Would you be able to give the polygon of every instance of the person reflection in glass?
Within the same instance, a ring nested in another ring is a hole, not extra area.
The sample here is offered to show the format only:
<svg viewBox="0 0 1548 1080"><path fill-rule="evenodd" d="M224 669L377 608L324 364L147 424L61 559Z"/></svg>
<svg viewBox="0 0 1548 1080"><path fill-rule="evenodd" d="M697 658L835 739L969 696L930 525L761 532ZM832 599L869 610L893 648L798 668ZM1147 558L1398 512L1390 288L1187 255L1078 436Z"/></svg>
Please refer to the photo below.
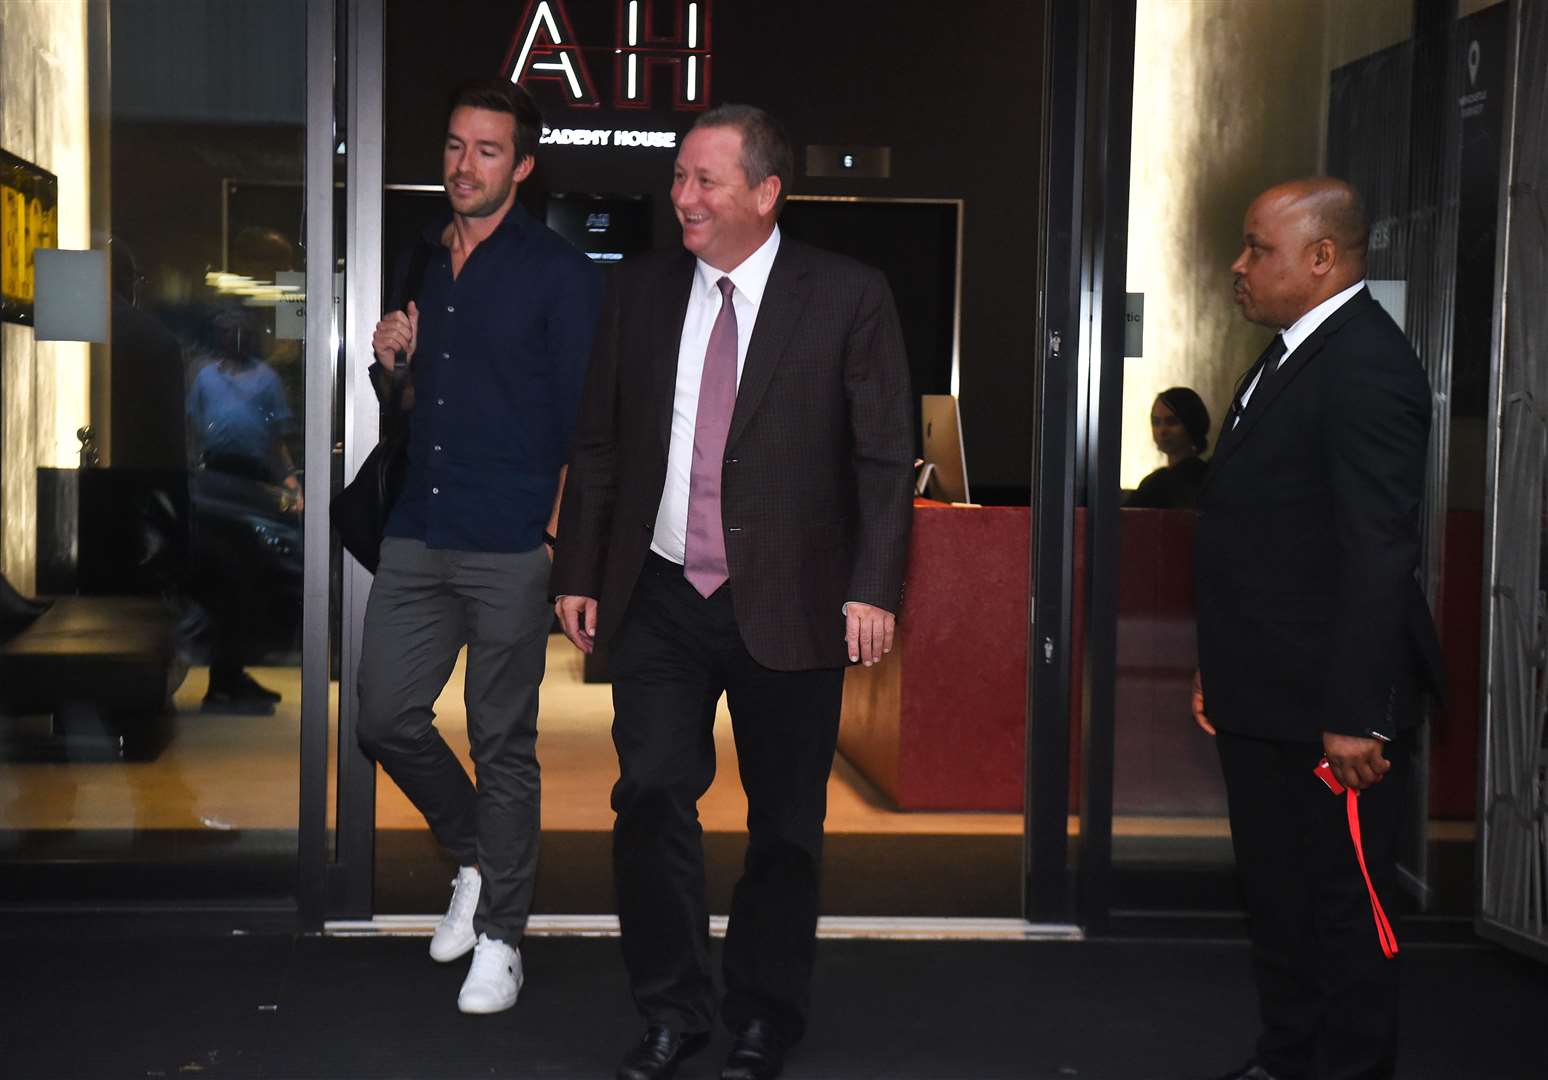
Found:
<svg viewBox="0 0 1548 1080"><path fill-rule="evenodd" d="M1157 449L1167 457L1167 464L1147 475L1123 503L1125 507L1171 509L1194 508L1210 467L1202 455L1207 448L1211 421L1206 405L1194 390L1183 387L1174 387L1161 392L1153 403L1150 417L1152 434Z"/></svg>
<svg viewBox="0 0 1548 1080"><path fill-rule="evenodd" d="M213 320L216 357L198 372L189 391L187 407L197 468L192 488L196 589L212 620L209 685L202 711L267 715L281 695L260 685L243 669L256 650L257 612L262 606L261 581L273 576L271 562L300 552L291 520L302 507L300 481L284 439L293 421L280 376L257 355L260 337L250 309L232 305L217 312Z"/></svg>

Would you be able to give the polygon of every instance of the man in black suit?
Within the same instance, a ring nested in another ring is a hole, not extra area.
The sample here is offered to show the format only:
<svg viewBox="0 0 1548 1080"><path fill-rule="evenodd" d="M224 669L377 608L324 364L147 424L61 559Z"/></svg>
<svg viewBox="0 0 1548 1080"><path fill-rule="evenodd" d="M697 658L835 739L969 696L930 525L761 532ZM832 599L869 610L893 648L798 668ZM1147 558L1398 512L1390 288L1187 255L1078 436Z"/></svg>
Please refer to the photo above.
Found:
<svg viewBox="0 0 1548 1080"><path fill-rule="evenodd" d="M775 222L793 171L790 145L766 113L746 106L724 106L703 114L680 147L671 193L686 250L653 254L619 268L599 326L560 516L552 589L566 635L583 650L609 645L620 778L613 792L615 873L626 966L647 1031L617 1070L622 1080L671 1077L680 1061L704 1045L716 1014L697 803L715 770L712 730L719 695L728 695L748 813L749 847L724 946L722 1019L737 1037L722 1077L749 1080L773 1077L806 1026L818 907L818 876L827 783L836 744L845 661L875 664L892 645L911 515L913 401L895 304L880 272L781 236Z"/></svg>
<svg viewBox="0 0 1548 1080"><path fill-rule="evenodd" d="M1226 1075L1229 1080L1286 1080L1392 1076L1396 1046L1397 965L1384 955L1343 805L1312 772L1325 754L1339 782L1357 791L1365 854L1378 895L1389 905L1394 897L1396 848L1406 812L1421 683L1440 680L1439 650L1427 604L1416 580L1430 410L1427 379L1405 336L1364 287L1367 223L1358 193L1341 181L1323 178L1286 183L1262 194L1246 212L1242 252L1233 265L1236 299L1248 319L1277 331L1272 344L1247 373L1225 422L1200 500L1195 550L1200 674L1194 717L1216 740L1226 783L1236 862L1248 909L1263 1027L1252 1062Z"/></svg>

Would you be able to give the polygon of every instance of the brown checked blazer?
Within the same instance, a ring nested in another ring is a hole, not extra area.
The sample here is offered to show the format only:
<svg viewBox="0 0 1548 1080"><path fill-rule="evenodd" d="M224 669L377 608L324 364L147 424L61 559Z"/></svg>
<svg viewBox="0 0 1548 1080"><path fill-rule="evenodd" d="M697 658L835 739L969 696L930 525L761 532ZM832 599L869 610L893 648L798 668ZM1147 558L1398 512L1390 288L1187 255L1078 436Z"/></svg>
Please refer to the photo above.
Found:
<svg viewBox="0 0 1548 1080"><path fill-rule="evenodd" d="M850 599L898 612L912 511L913 400L895 303L880 271L782 236L752 334L738 390L722 473L722 513L735 615L744 643L757 662L779 671L841 666L847 662L841 606ZM646 255L616 268L598 328L563 499L551 592L598 599L598 641L604 645L622 622L651 542L665 482L680 339L696 258L680 250Z"/></svg>

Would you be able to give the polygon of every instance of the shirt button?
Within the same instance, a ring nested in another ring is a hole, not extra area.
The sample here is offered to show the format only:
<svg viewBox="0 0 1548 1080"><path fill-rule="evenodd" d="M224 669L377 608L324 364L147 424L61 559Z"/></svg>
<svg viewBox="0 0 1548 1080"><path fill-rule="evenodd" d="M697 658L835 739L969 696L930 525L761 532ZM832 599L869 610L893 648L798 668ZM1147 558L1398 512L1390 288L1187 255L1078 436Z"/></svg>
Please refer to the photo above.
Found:
<svg viewBox="0 0 1548 1080"><path fill-rule="evenodd" d="M436 444L433 449L437 452L442 451L442 447L440 444Z"/></svg>
<svg viewBox="0 0 1548 1080"><path fill-rule="evenodd" d="M444 398L437 398L436 402L437 406L444 405Z"/></svg>
<svg viewBox="0 0 1548 1080"><path fill-rule="evenodd" d="M432 487L432 494L439 494L439 487Z"/></svg>
<svg viewBox="0 0 1548 1080"><path fill-rule="evenodd" d="M454 305L448 305L446 309L447 313L454 313L455 309Z"/></svg>
<svg viewBox="0 0 1548 1080"><path fill-rule="evenodd" d="M451 353L444 351L440 354L443 359L449 359Z"/></svg>

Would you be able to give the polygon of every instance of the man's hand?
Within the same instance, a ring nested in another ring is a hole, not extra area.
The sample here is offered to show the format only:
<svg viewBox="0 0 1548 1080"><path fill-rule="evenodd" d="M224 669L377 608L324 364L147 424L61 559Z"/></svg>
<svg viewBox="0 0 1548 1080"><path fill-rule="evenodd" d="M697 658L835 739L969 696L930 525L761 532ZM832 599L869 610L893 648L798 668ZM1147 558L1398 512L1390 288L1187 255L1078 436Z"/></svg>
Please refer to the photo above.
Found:
<svg viewBox="0 0 1548 1080"><path fill-rule="evenodd" d="M1324 731L1322 738L1325 754L1335 776L1345 787L1356 790L1363 790L1379 782L1392 766L1383 754L1383 742L1378 739L1353 736Z"/></svg>
<svg viewBox="0 0 1548 1080"><path fill-rule="evenodd" d="M584 653L589 655L594 651L597 613L597 600L590 597L568 595L559 597L555 604L555 612L560 621L565 636Z"/></svg>
<svg viewBox="0 0 1548 1080"><path fill-rule="evenodd" d="M372 348L378 362L388 371L395 370L397 355L401 352L406 360L412 360L417 343L417 330L419 315L416 303L410 300L406 313L402 311L388 312L377 324L372 337Z"/></svg>
<svg viewBox="0 0 1548 1080"><path fill-rule="evenodd" d="M1193 717L1197 725L1206 733L1211 736L1216 736L1216 729L1209 720L1204 709L1204 698L1200 671L1196 669L1194 677L1190 703Z"/></svg>
<svg viewBox="0 0 1548 1080"><path fill-rule="evenodd" d="M863 663L867 667L872 666L893 648L895 629L895 615L880 608L851 600L847 605L845 638L850 661Z"/></svg>

